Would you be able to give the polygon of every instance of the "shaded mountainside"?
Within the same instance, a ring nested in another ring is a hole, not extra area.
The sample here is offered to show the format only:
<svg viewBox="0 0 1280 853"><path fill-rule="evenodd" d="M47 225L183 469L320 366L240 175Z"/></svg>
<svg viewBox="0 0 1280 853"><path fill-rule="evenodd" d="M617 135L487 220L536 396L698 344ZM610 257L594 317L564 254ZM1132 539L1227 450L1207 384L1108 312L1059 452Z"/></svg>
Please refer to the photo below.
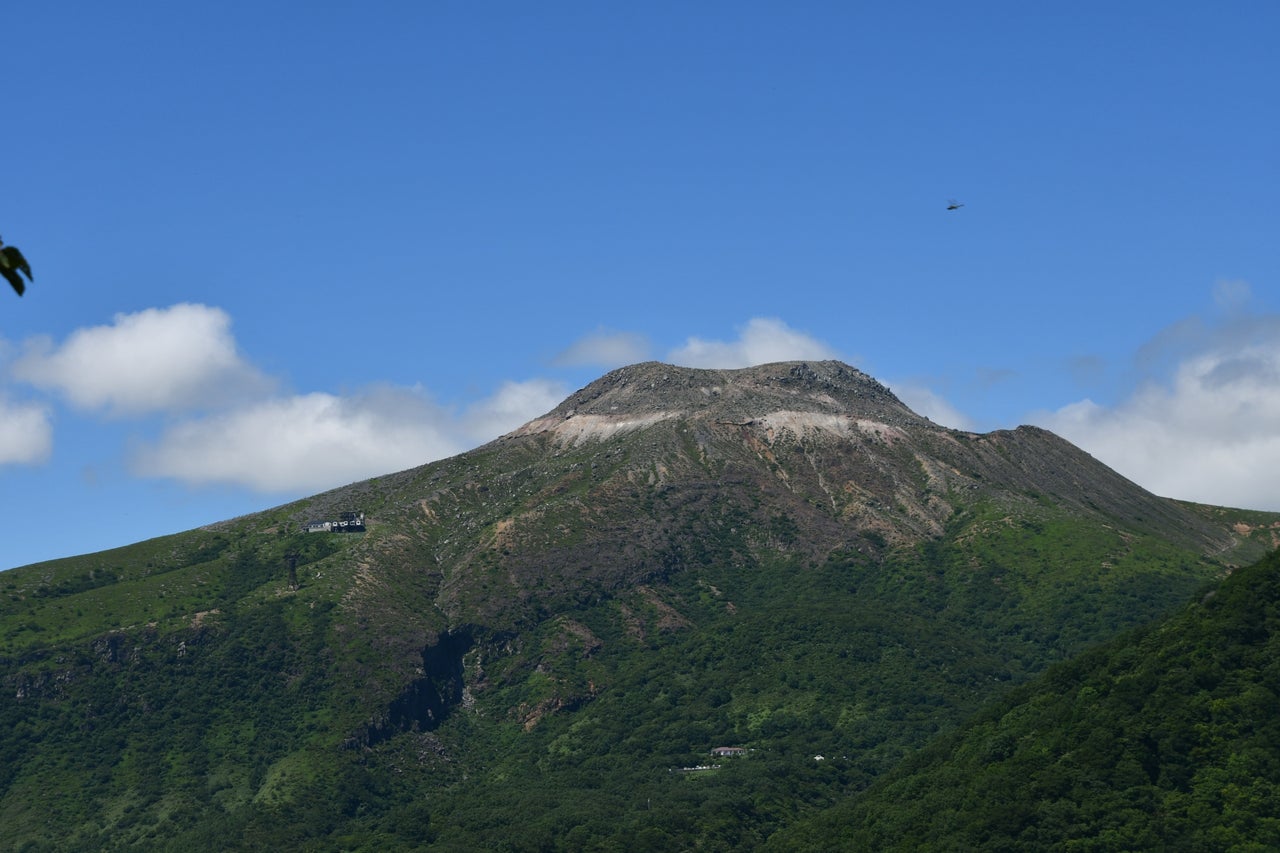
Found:
<svg viewBox="0 0 1280 853"><path fill-rule="evenodd" d="M0 576L0 687L17 699L0 707L0 817L19 843L113 847L165 837L177 846L241 839L242 846L391 849L431 842L443 849L600 849L745 848L860 789L932 737L1050 664L1168 611L1232 567L1274 548L1279 516L1178 503L1149 494L1051 433L1028 427L982 435L943 428L913 413L873 378L835 361L719 371L646 363L612 372L511 434L452 459L345 487L262 513L112 551L15 569ZM306 521L365 511L367 533L304 534ZM749 757L710 771L678 773L721 745L743 745Z"/></svg>
<svg viewBox="0 0 1280 853"><path fill-rule="evenodd" d="M878 850L1269 850L1280 849L1280 591L1280 555L1275 554L1239 572L1165 622L1134 632L1056 668L912 759L864 795L772 839L771 850L873 849Z"/></svg>

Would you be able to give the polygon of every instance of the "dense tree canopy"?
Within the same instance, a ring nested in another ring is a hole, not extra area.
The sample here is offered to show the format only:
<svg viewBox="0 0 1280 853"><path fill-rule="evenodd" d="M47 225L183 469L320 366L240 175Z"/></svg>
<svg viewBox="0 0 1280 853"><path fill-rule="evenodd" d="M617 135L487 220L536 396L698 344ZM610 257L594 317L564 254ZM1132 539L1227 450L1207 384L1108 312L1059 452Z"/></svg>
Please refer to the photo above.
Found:
<svg viewBox="0 0 1280 853"><path fill-rule="evenodd" d="M829 849L924 850L959 849L1010 850L1081 849L1273 850L1280 846L1280 768L1276 686L1280 681L1280 555L1280 551L1251 567L1240 570L1171 619L1144 628L1058 667L908 762L867 793L774 840L777 849Z"/></svg>

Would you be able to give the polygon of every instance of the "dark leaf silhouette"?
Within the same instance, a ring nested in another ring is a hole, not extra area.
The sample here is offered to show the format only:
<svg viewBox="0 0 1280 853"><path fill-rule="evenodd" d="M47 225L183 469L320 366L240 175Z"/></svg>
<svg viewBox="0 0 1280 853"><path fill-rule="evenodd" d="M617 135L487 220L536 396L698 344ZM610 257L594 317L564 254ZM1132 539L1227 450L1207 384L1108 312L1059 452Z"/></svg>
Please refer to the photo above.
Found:
<svg viewBox="0 0 1280 853"><path fill-rule="evenodd" d="M23 273L29 281L34 281L29 264L19 249L13 246L2 246L4 241L0 240L0 271L20 297L25 291L25 283L22 278Z"/></svg>

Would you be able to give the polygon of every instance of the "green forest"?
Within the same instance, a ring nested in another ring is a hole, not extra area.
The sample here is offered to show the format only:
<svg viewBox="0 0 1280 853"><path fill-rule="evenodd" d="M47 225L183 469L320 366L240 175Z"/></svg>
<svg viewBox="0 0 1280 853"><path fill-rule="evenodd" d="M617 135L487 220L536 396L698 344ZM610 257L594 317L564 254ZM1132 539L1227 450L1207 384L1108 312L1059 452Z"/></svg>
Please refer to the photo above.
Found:
<svg viewBox="0 0 1280 853"><path fill-rule="evenodd" d="M991 537L971 536L996 520L999 508L975 506L957 518L946 538L873 556L842 551L819 563L781 553L743 564L733 536L707 546L662 581L589 598L515 636L473 625L442 638L418 681L373 717L350 687L354 678L378 678L378 639L324 594L323 576L359 538L224 535L151 544L152 575L131 578L129 570L83 572L8 596L5 689L18 700L0 704L0 821L12 830L13 849L293 849L730 850L841 842L851 849L972 842L1021 850L1075 833L1103 844L1172 838L1194 826L1197 839L1256 837L1274 795L1273 731L1252 729L1252 715L1275 705L1265 644L1275 613L1275 559L1236 573L1218 590L1213 566L1161 541L1088 526L1047 508ZM140 607L158 616L124 630L95 632L92 612L76 632L51 616L79 611ZM1145 625L1194 596L1204 599L1163 627ZM1203 766L1202 753L1230 748L1218 767ZM739 757L711 756L721 746L743 747ZM1127 631L1121 640L1091 651L1096 640ZM130 589L164 597L139 604ZM1150 650L1175 635L1185 645ZM1163 713L1158 725L1131 715ZM302 582L293 589L286 554ZM1027 798L1027 778L1045 802Z"/></svg>
<svg viewBox="0 0 1280 853"><path fill-rule="evenodd" d="M1257 564L1235 572L1220 586L1208 589L1171 618L1133 631L1056 667L906 761L862 795L848 800L807 824L773 838L769 850L812 849L939 850L1166 850L1265 851L1280 848L1280 554L1274 553Z"/></svg>

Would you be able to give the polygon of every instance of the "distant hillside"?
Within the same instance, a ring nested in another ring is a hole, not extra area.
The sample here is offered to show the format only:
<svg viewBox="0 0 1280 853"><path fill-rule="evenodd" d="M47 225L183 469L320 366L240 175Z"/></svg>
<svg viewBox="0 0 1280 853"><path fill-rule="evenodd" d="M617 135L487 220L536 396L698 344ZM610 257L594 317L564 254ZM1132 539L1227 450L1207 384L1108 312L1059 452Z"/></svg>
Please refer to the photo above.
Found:
<svg viewBox="0 0 1280 853"><path fill-rule="evenodd" d="M1182 504L1151 495L1053 434L1032 428L981 434L945 429L910 411L880 383L843 363L818 361L718 372L647 363L611 372L528 425L469 453L237 519L115 550L0 573L0 688L14 700L0 703L0 824L14 845L38 849L208 848L349 850L442 849L748 849L859 791L937 735L1052 664L1165 614L1272 546L1280 516ZM364 531L305 533L309 521L338 519L363 512ZM715 747L742 747L744 754L718 759Z"/></svg>
<svg viewBox="0 0 1280 853"><path fill-rule="evenodd" d="M1274 553L1256 565L1241 570L1172 617L1055 668L905 764L881 784L812 821L775 837L769 849L982 850L1280 850L1280 573L1280 554Z"/></svg>

